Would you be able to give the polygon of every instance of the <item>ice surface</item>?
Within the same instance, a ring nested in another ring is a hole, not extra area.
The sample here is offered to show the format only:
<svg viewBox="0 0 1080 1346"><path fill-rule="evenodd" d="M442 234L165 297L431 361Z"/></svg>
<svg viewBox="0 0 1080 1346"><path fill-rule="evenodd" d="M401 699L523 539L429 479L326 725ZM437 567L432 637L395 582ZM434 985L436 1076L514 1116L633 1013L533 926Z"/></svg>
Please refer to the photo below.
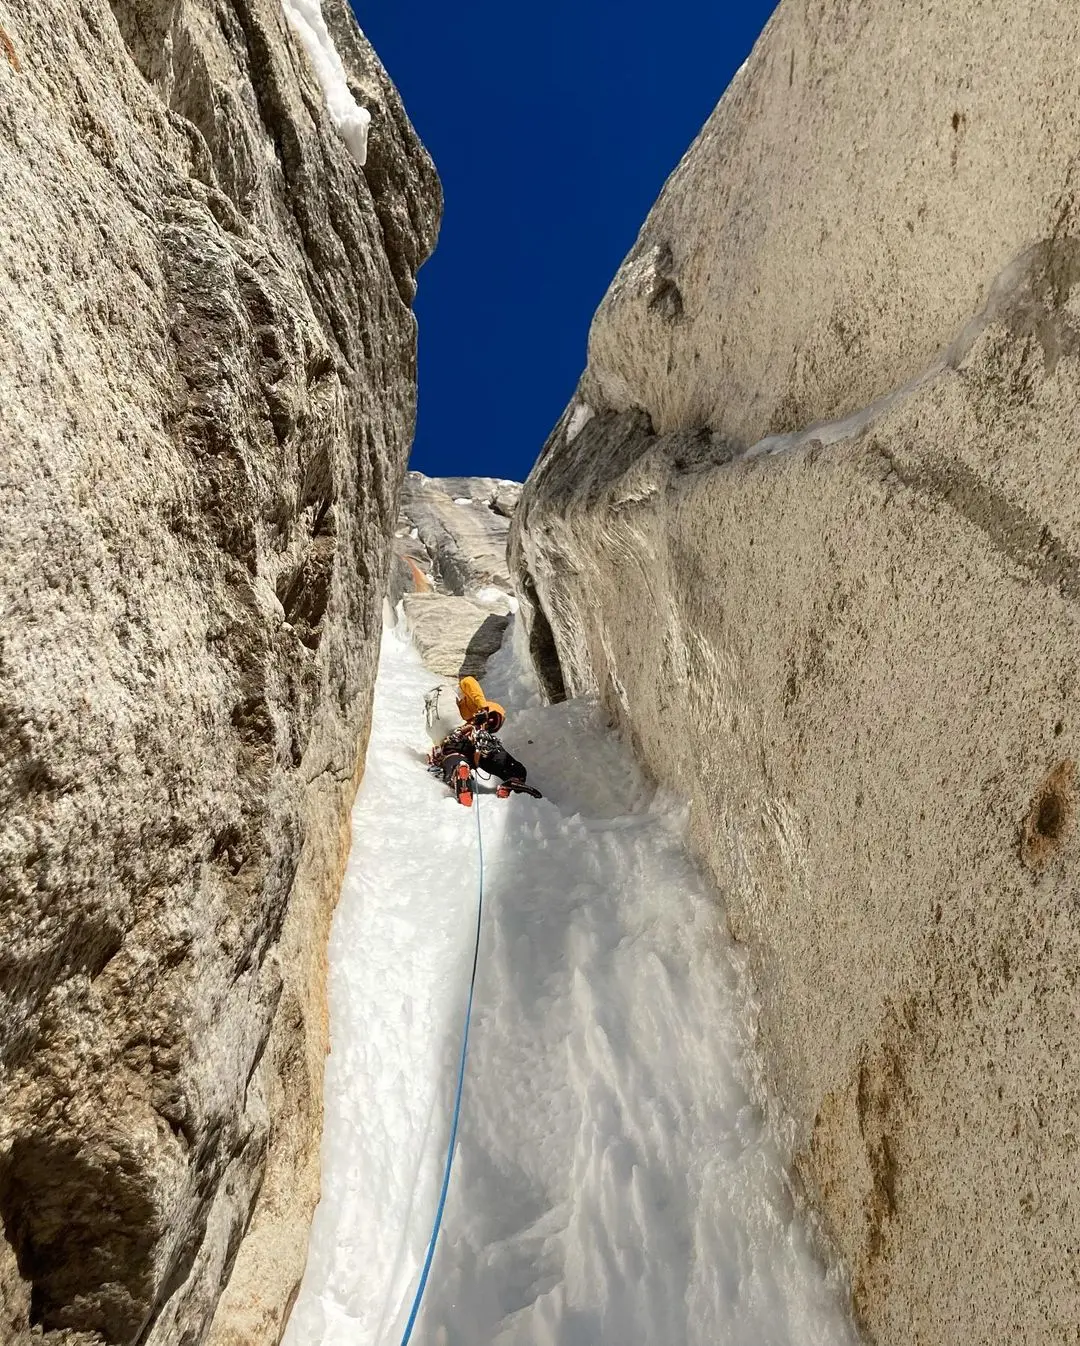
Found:
<svg viewBox="0 0 1080 1346"><path fill-rule="evenodd" d="M398 1346L430 1232L444 1157L471 958L478 876L477 816L482 827L486 867L484 929L461 1127L445 1219L414 1343L444 1346L855 1346L838 1275L819 1262L793 1209L780 1146L765 1120L752 1041L755 1008L740 952L730 945L712 894L683 851L683 812L655 796L594 704L584 700L545 708L513 641L494 658L483 686L511 712L503 737L547 798L479 796L478 809L463 810L424 769L423 693L434 681L397 631L384 632L369 762L353 818L354 846L330 944L332 1050L327 1070L323 1194L313 1227L308 1271L285 1340L287 1346Z"/></svg>
<svg viewBox="0 0 1080 1346"><path fill-rule="evenodd" d="M366 163L368 131L371 120L370 112L357 104L350 90L344 66L321 12L321 0L281 0L287 18L304 45L318 79L331 120L360 166Z"/></svg>

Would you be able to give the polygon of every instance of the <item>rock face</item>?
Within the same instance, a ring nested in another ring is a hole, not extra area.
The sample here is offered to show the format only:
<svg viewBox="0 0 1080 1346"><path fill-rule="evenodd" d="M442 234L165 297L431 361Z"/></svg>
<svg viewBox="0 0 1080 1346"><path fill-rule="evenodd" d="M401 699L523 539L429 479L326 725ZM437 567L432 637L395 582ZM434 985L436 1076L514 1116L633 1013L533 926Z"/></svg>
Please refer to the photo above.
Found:
<svg viewBox="0 0 1080 1346"><path fill-rule="evenodd" d="M1076 1011L1080 944L1075 762L1080 749L1080 288L1080 20L1072 6L880 5L784 0L747 64L670 180L596 316L581 386L527 483L510 540L538 667L553 695L597 688L657 780L692 797L694 843L722 889L732 930L751 947L762 994L761 1034L776 1089L797 1125L800 1173L851 1267L855 1308L869 1338L886 1346L987 1341L1076 1342L1080 1208L1073 1199L1080 1065Z"/></svg>
<svg viewBox="0 0 1080 1346"><path fill-rule="evenodd" d="M347 849L347 814L364 754L387 562L415 409L414 273L434 242L440 206L437 179L392 86L342 0L323 0L354 94L372 113L369 156L363 171L329 121L314 73L276 0L87 0L79 5L9 0L0 16L0 405L0 588L0 878L0 1339L94 1343L276 1342L303 1265L309 1215L317 1198L324 1023L323 966L326 931Z"/></svg>
<svg viewBox="0 0 1080 1346"><path fill-rule="evenodd" d="M500 646L510 613L507 544L509 523L520 495L520 483L488 478L430 478L412 471L406 477L395 547L390 589L391 603L401 602L412 639L429 669L446 677L482 676L488 659Z"/></svg>

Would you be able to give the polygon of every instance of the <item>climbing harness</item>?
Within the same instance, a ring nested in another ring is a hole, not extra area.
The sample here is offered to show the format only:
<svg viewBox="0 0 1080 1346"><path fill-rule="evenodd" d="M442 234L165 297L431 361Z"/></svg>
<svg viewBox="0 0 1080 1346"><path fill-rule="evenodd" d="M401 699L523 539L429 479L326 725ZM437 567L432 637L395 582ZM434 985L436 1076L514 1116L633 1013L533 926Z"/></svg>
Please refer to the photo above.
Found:
<svg viewBox="0 0 1080 1346"><path fill-rule="evenodd" d="M484 867L483 844L478 798L475 809L479 862L476 931L471 976L466 1009L457 1084L448 1146L441 1189L433 1226L422 1271L412 1306L400 1346L408 1345L420 1308L432 1263L443 1216L448 1190L461 1108L471 1017L477 973L484 891ZM437 713L438 693L435 689L435 705Z"/></svg>

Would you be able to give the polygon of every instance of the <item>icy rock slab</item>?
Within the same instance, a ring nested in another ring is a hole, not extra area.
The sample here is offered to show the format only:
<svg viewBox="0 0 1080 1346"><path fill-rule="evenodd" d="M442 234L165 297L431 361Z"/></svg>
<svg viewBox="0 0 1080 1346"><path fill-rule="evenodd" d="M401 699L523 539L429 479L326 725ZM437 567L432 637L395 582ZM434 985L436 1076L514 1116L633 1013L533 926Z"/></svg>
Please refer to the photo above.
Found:
<svg viewBox="0 0 1080 1346"><path fill-rule="evenodd" d="M467 597L432 594L405 594L403 602L406 625L426 666L436 673L446 677L483 676L489 657L499 649L509 618Z"/></svg>

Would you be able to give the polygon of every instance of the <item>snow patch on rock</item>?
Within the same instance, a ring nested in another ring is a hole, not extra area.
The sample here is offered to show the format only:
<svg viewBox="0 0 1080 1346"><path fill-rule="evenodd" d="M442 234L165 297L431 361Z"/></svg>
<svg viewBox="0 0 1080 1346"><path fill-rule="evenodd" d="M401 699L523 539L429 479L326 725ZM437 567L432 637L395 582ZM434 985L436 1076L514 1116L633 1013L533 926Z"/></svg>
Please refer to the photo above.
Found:
<svg viewBox="0 0 1080 1346"><path fill-rule="evenodd" d="M356 103L349 87L343 63L322 14L320 0L282 0L283 9L289 22L299 37L308 55L320 85L331 120L360 166L366 163L368 135L371 118L370 112Z"/></svg>

